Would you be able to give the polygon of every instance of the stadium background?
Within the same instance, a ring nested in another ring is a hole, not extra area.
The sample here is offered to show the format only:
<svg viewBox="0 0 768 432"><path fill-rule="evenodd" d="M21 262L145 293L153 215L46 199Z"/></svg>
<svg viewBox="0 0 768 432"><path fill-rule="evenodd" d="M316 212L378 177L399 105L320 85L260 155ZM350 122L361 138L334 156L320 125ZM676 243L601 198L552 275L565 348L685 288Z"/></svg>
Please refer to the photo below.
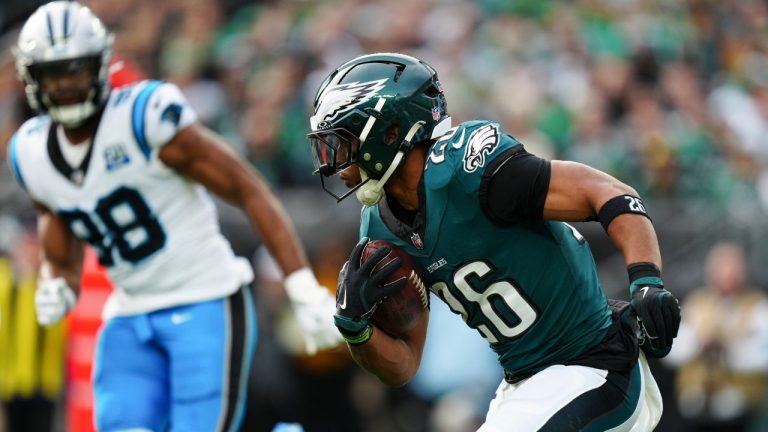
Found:
<svg viewBox="0 0 768 432"><path fill-rule="evenodd" d="M751 284L763 290L768 286L768 143L768 5L758 0L480 0L303 1L181 0L84 0L116 35L117 63L135 75L171 80L181 87L204 123L220 133L271 182L297 225L319 277L329 287L335 286L336 273L355 241L358 211L351 199L338 205L318 187L305 137L313 93L323 76L344 60L365 52L400 51L422 58L438 69L455 122L478 118L494 119L541 157L578 160L608 172L634 186L646 200L658 232L665 264L664 277L668 287L680 297L705 284L705 255L721 239L735 240L747 250ZM431 334L422 370L412 384L399 390L386 389L356 369L343 349L310 359L296 355L296 334L279 289L279 278L244 218L229 205L219 202L223 229L238 253L252 258L259 277L256 288L262 333L254 367L246 430L268 430L276 421L301 421L308 430L413 431L464 431L483 413L501 375L485 343L435 301ZM32 208L4 165L0 170L0 336L0 395L7 412L53 410L54 430L71 429L72 369L62 366L88 352L91 342L73 343L66 327L46 332L34 331L31 302L37 253ZM14 71L10 49L25 18L41 1L0 4L0 153L19 124L30 115ZM605 291L612 297L626 298L626 276L621 258L598 224L576 224L593 246ZM653 366L667 401L660 431L682 430L675 402L675 368L658 362ZM22 355L18 347L38 347ZM58 355L68 345L68 360Z"/></svg>

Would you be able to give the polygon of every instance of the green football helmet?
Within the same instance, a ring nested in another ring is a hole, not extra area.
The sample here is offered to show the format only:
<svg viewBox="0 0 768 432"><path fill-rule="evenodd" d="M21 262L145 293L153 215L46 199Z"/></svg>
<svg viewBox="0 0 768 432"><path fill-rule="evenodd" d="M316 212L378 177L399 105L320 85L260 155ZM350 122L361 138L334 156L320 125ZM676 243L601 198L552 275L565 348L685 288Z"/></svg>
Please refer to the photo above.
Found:
<svg viewBox="0 0 768 432"><path fill-rule="evenodd" d="M329 74L318 90L314 104L314 115L310 118L311 130L308 136L313 154L315 174L319 174L323 189L340 201L354 192L364 205L375 205L383 195L383 185L415 144L437 138L451 128L451 120L446 111L446 101L436 71L429 65L413 57L395 53L378 53L361 56L345 63ZM326 187L325 179L354 164L358 164L363 181L350 191L339 196Z"/></svg>

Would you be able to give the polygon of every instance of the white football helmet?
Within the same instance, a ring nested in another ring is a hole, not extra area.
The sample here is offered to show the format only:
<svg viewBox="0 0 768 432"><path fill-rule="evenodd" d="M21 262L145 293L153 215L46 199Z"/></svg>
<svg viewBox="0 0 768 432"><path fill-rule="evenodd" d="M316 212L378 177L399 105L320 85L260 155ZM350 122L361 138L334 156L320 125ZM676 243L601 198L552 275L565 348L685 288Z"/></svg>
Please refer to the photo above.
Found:
<svg viewBox="0 0 768 432"><path fill-rule="evenodd" d="M109 69L114 36L88 8L76 2L68 1L55 1L39 7L28 19L21 30L17 45L13 50L16 60L17 73L25 85L25 90L29 105L38 112L47 112L54 121L68 127L78 126L93 115L107 99L110 90ZM40 81L41 74L54 74L58 71L71 72L85 67L92 68L92 82L89 89L83 89L81 101L65 104L56 104L51 96L42 89Z"/></svg>

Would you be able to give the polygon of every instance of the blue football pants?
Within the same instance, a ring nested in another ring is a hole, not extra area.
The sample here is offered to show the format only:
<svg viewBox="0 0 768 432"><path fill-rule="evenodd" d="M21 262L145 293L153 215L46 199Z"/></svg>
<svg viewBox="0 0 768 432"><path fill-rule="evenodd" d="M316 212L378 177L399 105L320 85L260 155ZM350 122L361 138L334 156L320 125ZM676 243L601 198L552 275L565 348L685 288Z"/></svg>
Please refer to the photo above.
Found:
<svg viewBox="0 0 768 432"><path fill-rule="evenodd" d="M113 318L106 322L99 334L96 350L94 381L96 427L101 432L131 430L161 432L210 431L237 431L244 417L248 377L257 337L255 310L249 287L243 287L229 297L210 301L179 306L137 315Z"/></svg>

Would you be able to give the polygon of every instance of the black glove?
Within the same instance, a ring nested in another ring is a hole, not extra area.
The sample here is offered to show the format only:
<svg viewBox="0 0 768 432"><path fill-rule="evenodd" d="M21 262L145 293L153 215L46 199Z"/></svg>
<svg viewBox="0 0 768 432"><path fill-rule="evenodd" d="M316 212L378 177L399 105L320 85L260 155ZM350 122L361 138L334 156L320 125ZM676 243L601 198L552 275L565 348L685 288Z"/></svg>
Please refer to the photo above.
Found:
<svg viewBox="0 0 768 432"><path fill-rule="evenodd" d="M345 340L351 344L360 344L366 342L371 337L372 331L370 324L370 319L379 303L392 293L402 289L406 283L406 279L402 278L384 285L384 280L400 267L402 260L398 257L374 272L374 268L390 251L389 247L382 247L372 255L361 266L361 257L363 250L369 239L364 237L358 243L353 250L349 259L340 271L336 294L336 313L334 317L335 323Z"/></svg>
<svg viewBox="0 0 768 432"><path fill-rule="evenodd" d="M673 340L677 335L681 319L679 303L672 293L666 290L659 275L645 275L632 280L630 287L631 298L630 303L636 314L641 333L640 346L646 353L657 358L665 356L671 349Z"/></svg>

